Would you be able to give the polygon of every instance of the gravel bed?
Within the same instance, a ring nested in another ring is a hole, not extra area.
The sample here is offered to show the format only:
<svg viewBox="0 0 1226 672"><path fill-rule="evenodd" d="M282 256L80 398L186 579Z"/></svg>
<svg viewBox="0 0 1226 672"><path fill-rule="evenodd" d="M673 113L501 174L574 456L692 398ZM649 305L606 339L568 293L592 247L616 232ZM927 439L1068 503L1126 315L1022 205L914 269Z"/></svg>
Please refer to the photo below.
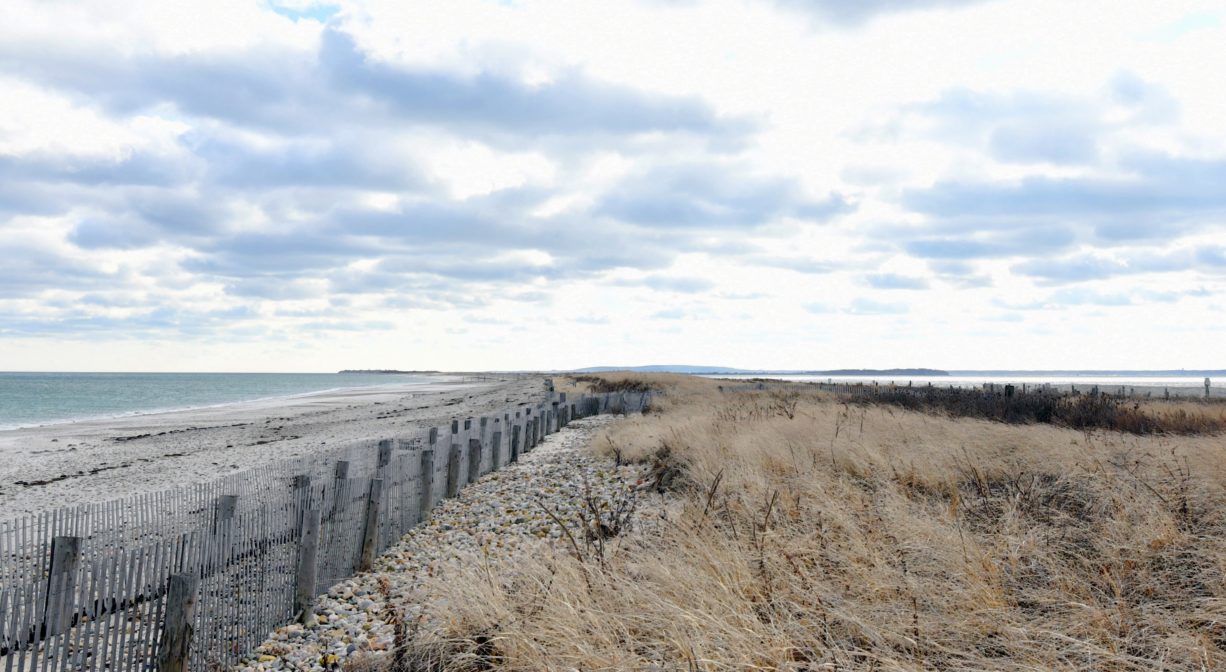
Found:
<svg viewBox="0 0 1226 672"><path fill-rule="evenodd" d="M587 492L598 501L612 501L635 489L644 477L644 468L633 465L616 467L612 462L594 458L586 448L594 431L615 418L603 415L578 420L548 438L514 464L489 474L463 490L458 497L440 502L427 523L415 527L377 561L373 570L337 584L315 602L313 622L306 626L295 624L281 627L234 670L322 670L339 668L350 655L389 651L393 642L393 627L384 621L385 605L379 582L388 581L393 602L402 607L405 619L423 621L422 630L429 630L434 614L422 614L421 605L429 603L428 584L459 568L496 559L507 560L550 544L562 553L567 544L557 523L541 508L541 502L570 526L575 525Z"/></svg>

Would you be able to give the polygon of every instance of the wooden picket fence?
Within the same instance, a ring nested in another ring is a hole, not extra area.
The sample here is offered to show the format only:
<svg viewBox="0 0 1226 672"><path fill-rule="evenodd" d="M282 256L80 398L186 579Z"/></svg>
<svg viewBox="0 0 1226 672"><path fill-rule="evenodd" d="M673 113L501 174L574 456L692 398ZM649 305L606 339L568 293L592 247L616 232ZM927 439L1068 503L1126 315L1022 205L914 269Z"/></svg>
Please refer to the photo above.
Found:
<svg viewBox="0 0 1226 672"><path fill-rule="evenodd" d="M57 510L0 522L0 655L4 672L116 671L129 670L201 671L227 668L264 640L270 631L295 619L309 620L314 598L339 581L369 568L374 558L427 517L434 506L484 474L512 463L570 420L597 414L642 412L651 395L622 393L578 396L555 394L540 404L507 409L502 415L453 421L450 427L417 429L393 438L349 444L325 452L263 466L190 487Z"/></svg>

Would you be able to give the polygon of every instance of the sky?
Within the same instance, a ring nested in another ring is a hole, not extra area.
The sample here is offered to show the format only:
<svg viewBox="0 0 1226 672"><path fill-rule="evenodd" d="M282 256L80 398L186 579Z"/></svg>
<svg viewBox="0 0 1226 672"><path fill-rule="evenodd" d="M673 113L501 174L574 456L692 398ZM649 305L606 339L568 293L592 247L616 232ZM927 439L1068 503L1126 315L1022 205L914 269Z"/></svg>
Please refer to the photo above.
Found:
<svg viewBox="0 0 1226 672"><path fill-rule="evenodd" d="M0 41L0 370L325 371L347 368L472 370L561 369L601 365L690 364L752 368L1141 369L1226 368L1226 8L1219 2L1056 0L567 0L91 2L5 0Z"/></svg>

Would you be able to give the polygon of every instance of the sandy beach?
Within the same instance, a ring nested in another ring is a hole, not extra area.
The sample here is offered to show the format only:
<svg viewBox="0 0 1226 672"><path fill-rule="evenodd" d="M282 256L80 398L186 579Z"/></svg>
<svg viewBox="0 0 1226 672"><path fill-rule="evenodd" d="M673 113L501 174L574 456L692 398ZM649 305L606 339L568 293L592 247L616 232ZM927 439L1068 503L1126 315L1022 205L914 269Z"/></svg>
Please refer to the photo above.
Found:
<svg viewBox="0 0 1226 672"><path fill-rule="evenodd" d="M8 518L67 505L113 499L136 493L158 491L182 484L204 481L277 460L311 454L342 442L390 436L409 427L442 426L454 418L474 417L541 399L545 393L543 377L511 378L481 382L462 382L443 379L435 383L358 388L285 398L253 401L200 409L0 431L0 517Z"/></svg>

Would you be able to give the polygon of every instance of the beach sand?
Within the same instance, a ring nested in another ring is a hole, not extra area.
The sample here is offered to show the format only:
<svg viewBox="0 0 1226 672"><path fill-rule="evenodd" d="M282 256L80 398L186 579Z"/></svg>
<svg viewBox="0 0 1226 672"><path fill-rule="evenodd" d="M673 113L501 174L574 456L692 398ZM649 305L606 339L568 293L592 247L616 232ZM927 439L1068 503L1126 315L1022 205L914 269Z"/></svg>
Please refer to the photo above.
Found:
<svg viewBox="0 0 1226 672"><path fill-rule="evenodd" d="M506 377L492 381L465 382L443 379L433 383L331 391L294 397L253 401L208 408L0 431L0 518L10 518L67 505L110 500L137 493L158 491L184 484L201 482L278 460L306 455L349 441L390 437L412 427L445 426L454 418L479 417L545 398L544 377Z"/></svg>

